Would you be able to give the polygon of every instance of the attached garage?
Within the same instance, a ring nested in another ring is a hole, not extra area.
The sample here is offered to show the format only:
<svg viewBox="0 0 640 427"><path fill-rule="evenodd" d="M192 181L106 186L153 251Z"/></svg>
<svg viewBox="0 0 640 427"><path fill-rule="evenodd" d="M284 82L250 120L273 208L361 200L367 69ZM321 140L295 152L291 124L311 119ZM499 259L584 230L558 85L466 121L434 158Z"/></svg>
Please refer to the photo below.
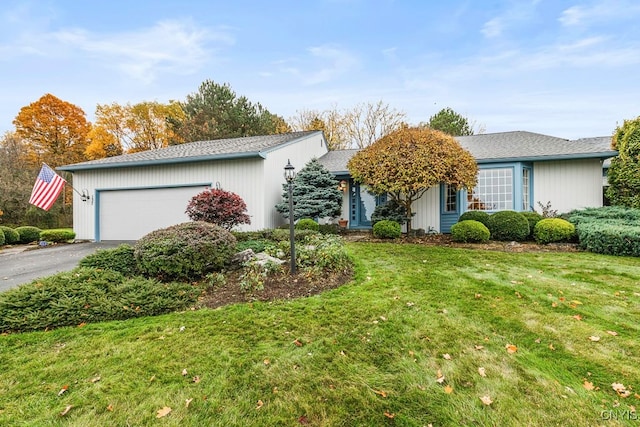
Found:
<svg viewBox="0 0 640 427"><path fill-rule="evenodd" d="M97 240L136 240L154 230L190 220L185 213L186 206L192 197L208 188L207 184L162 188L141 188L97 191L96 199L98 216Z"/></svg>

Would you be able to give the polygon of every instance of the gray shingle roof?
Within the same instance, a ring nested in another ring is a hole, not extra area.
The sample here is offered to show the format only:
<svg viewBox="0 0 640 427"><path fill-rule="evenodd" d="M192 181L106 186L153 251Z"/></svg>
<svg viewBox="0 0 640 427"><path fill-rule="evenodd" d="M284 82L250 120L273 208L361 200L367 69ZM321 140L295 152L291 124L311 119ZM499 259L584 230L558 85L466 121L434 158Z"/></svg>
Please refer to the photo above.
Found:
<svg viewBox="0 0 640 427"><path fill-rule="evenodd" d="M266 153L279 146L288 144L321 131L305 131L282 134L246 137L193 142L171 146L164 148L129 154L62 166L56 169L69 171L138 166L152 164L156 165L163 164L222 159L256 157L265 157Z"/></svg>
<svg viewBox="0 0 640 427"><path fill-rule="evenodd" d="M459 143L473 155L479 163L519 161L537 161L588 158L606 158L614 156L618 153L610 148L611 137L598 137L569 140L546 135L523 131L508 132L456 137ZM347 169L347 162L359 150L340 150L328 152L318 160L335 174L345 173Z"/></svg>

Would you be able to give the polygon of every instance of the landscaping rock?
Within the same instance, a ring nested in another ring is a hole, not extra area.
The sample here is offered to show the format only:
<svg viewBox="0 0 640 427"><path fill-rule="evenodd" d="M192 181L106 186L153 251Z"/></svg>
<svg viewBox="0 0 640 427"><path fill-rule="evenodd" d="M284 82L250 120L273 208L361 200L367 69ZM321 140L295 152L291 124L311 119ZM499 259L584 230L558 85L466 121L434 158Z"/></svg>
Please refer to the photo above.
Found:
<svg viewBox="0 0 640 427"><path fill-rule="evenodd" d="M284 264L285 261L281 259L270 256L265 253L260 253L255 255L256 263L262 266L263 266L269 263L273 263L279 265Z"/></svg>
<svg viewBox="0 0 640 427"><path fill-rule="evenodd" d="M243 264L257 257L253 250L249 248L243 251L237 253L231 258L230 262L232 267L240 268Z"/></svg>

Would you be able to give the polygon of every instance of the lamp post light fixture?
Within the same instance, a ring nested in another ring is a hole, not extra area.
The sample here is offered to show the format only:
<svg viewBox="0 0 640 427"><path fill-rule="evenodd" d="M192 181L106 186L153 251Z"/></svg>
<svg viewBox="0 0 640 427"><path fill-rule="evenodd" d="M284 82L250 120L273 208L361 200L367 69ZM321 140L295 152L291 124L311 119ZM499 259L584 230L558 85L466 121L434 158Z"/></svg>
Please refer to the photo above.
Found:
<svg viewBox="0 0 640 427"><path fill-rule="evenodd" d="M296 271L295 241L294 222L293 192L293 181L295 177L295 168L291 164L289 159L287 164L284 168L284 176L288 184L288 192L289 214L290 245L290 275L295 275Z"/></svg>

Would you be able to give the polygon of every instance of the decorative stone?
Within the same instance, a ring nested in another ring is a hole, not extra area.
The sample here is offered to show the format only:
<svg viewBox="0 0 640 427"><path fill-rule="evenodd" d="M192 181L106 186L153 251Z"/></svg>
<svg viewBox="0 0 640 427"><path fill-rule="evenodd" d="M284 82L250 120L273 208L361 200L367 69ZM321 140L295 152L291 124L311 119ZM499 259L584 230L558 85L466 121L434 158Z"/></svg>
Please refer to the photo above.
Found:
<svg viewBox="0 0 640 427"><path fill-rule="evenodd" d="M230 263L234 266L239 266L257 257L253 250L249 248L243 251L237 253L231 258Z"/></svg>

